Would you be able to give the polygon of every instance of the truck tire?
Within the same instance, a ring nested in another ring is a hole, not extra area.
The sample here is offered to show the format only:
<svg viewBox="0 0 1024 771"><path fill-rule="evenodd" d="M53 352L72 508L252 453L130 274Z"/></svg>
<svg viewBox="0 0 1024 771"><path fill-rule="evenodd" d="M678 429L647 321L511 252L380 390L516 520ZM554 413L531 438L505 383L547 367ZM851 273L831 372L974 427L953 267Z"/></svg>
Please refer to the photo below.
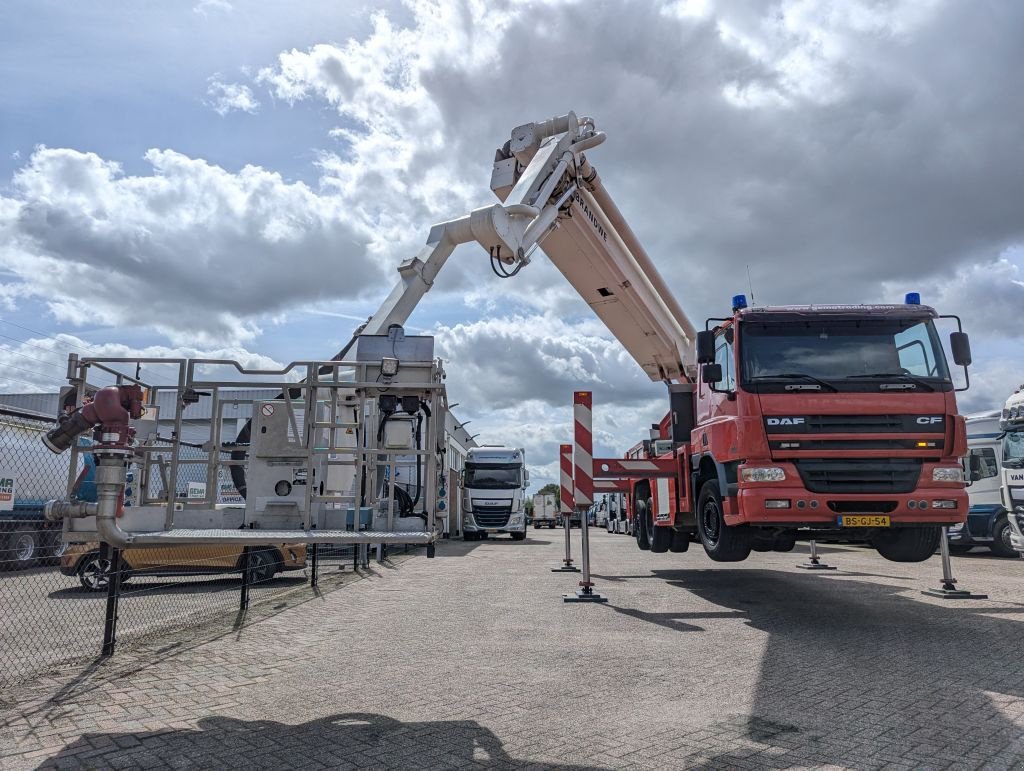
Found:
<svg viewBox="0 0 1024 771"><path fill-rule="evenodd" d="M527 536L526 530L522 532L511 532L510 534L513 540L517 541L521 541L526 539L526 534Z"/></svg>
<svg viewBox="0 0 1024 771"><path fill-rule="evenodd" d="M647 514L647 501L644 499L636 499L634 507L633 532L637 545L640 549L645 551L650 549L650 544L646 530Z"/></svg>
<svg viewBox="0 0 1024 771"><path fill-rule="evenodd" d="M881 556L890 561L899 562L921 562L926 560L934 554L939 545L939 540L942 534L940 526L921 526L895 529L881 532L872 539L871 543Z"/></svg>
<svg viewBox="0 0 1024 771"><path fill-rule="evenodd" d="M744 526L727 526L724 520L722 501L717 481L711 480L704 483L700 490L697 509L698 533L706 553L715 562L736 562L746 560L751 551L752 537L750 529Z"/></svg>
<svg viewBox="0 0 1024 771"><path fill-rule="evenodd" d="M1011 529L1006 516L1004 515L997 518L993 528L993 533L994 539L989 546L991 552L995 555L1001 557L1015 557L1018 553L1012 548L1010 538Z"/></svg>
<svg viewBox="0 0 1024 771"><path fill-rule="evenodd" d="M478 533L472 532L464 531L463 536L463 541L469 542L478 540Z"/></svg>
<svg viewBox="0 0 1024 771"><path fill-rule="evenodd" d="M690 544L690 534L685 531L673 531L669 551L673 553L682 553L687 552Z"/></svg>
<svg viewBox="0 0 1024 771"><path fill-rule="evenodd" d="M650 549L654 553L664 553L668 551L672 541L673 532L670 527L661 527L657 526L654 520L653 508L650 504L649 498L646 502L647 518L645 523L647 531Z"/></svg>
<svg viewBox="0 0 1024 771"><path fill-rule="evenodd" d="M3 546L4 557L7 562L7 568L15 570L29 568L36 564L37 559L41 551L40 537L41 533L32 529L20 529L7 534L6 542Z"/></svg>

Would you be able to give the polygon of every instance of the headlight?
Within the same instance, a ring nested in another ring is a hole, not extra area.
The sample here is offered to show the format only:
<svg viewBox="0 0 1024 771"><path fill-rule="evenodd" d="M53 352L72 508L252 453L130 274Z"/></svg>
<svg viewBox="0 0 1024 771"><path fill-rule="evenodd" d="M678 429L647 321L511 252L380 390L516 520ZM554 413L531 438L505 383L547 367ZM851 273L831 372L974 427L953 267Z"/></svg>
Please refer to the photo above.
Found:
<svg viewBox="0 0 1024 771"><path fill-rule="evenodd" d="M753 467L749 468L744 468L740 470L741 479L745 482L777 482L785 480L785 473L783 469L778 467Z"/></svg>
<svg viewBox="0 0 1024 771"><path fill-rule="evenodd" d="M962 467L937 467L933 469L932 478L934 482L964 482L964 475Z"/></svg>

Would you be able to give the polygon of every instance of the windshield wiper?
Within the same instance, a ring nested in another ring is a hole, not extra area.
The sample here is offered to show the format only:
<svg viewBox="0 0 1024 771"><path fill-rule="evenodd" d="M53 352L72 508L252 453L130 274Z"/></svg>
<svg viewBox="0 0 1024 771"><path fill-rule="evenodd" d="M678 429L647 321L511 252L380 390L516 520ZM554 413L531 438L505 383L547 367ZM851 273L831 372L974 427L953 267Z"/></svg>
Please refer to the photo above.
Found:
<svg viewBox="0 0 1024 771"><path fill-rule="evenodd" d="M1002 462L1002 466L1006 468L1024 468L1024 458L1011 458L1009 459L1004 459Z"/></svg>
<svg viewBox="0 0 1024 771"><path fill-rule="evenodd" d="M812 382L822 388L828 389L834 392L838 391L837 387L828 382L805 373L779 373L768 375L760 375L750 378L748 382L752 383L788 379L803 379Z"/></svg>
<svg viewBox="0 0 1024 771"><path fill-rule="evenodd" d="M930 391L936 391L935 387L922 379L906 373L871 373L867 374L853 375L845 377L846 380L857 379L900 379L909 381Z"/></svg>

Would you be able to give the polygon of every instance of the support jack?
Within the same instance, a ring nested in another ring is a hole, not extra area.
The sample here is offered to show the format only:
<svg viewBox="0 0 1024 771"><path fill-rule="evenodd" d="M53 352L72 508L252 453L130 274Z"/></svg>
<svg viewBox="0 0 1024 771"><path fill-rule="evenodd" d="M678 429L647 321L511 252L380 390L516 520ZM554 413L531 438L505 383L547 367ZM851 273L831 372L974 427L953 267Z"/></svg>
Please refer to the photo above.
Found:
<svg viewBox="0 0 1024 771"><path fill-rule="evenodd" d="M568 512L563 512L565 547L565 555L561 566L551 569L551 572L561 573L570 572L580 572L580 569L574 565L571 556L570 536L571 524L571 514Z"/></svg>
<svg viewBox="0 0 1024 771"><path fill-rule="evenodd" d="M607 602L608 598L600 594L593 591L593 587L584 585L581 581L581 586L576 590L574 594L563 594L563 601L569 603L584 602L600 603Z"/></svg>
<svg viewBox="0 0 1024 771"><path fill-rule="evenodd" d="M810 547L810 556L808 562L797 565L798 568L808 570L836 570L837 568L821 562L817 552L816 540L809 541Z"/></svg>
<svg viewBox="0 0 1024 771"><path fill-rule="evenodd" d="M976 594L964 589L958 589L952 572L946 527L942 527L941 532L940 550L943 572L940 588L921 591L923 595L945 599L988 599L988 594Z"/></svg>

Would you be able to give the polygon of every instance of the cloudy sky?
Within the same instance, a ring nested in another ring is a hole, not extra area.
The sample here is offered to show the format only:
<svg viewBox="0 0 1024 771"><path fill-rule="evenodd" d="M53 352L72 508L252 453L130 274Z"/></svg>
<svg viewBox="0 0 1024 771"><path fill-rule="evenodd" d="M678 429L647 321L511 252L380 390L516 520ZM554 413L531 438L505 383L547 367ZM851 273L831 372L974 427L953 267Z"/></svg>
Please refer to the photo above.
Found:
<svg viewBox="0 0 1024 771"><path fill-rule="evenodd" d="M961 397L964 412L996 407L1024 377L1016 310L1024 306L1024 89L1024 3L943 0L681 0L657 2L486 1L324 2L320 0L109 0L101 3L7 0L0 9L0 385L6 393L57 389L67 353L229 356L257 364L332 356L387 294L399 262L419 250L431 225L492 202L488 184L492 154L518 124L572 111L593 116L609 139L589 157L692 319L724 313L731 295L747 290L747 265L758 303L897 301L913 289L942 311L962 314L976 351L971 390ZM594 389L598 453L622 453L665 408L663 387L651 384L549 264L537 259L514 280L496 280L481 249L463 245L407 326L434 334L448 365L450 398L482 442L525 445L538 483L552 477L557 443L568 439L572 388Z"/></svg>

